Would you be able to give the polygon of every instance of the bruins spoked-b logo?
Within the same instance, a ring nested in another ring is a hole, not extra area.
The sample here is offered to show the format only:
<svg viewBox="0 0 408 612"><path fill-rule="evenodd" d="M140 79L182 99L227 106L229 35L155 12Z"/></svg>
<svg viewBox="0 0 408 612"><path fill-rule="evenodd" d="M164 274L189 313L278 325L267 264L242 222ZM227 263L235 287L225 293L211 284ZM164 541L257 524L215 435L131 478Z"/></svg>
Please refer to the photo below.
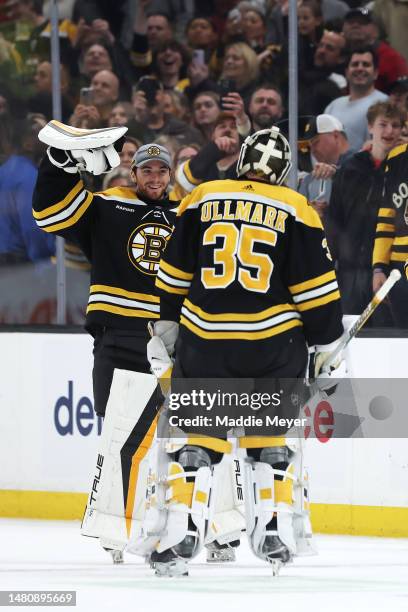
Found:
<svg viewBox="0 0 408 612"><path fill-rule="evenodd" d="M159 156L160 154L160 149L158 146L154 145L152 146L150 146L147 151L150 156Z"/></svg>
<svg viewBox="0 0 408 612"><path fill-rule="evenodd" d="M148 275L156 275L159 267L159 263L162 255L172 234L172 226L152 221L139 226L131 233L128 243L128 253L131 263L141 272Z"/></svg>

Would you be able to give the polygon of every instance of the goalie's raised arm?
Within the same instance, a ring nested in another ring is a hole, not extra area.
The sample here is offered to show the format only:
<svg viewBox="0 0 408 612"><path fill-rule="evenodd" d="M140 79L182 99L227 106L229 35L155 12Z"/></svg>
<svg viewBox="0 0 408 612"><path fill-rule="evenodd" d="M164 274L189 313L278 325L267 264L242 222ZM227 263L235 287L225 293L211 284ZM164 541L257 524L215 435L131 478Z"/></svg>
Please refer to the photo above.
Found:
<svg viewBox="0 0 408 612"><path fill-rule="evenodd" d="M113 127L90 130L74 128L52 119L39 133L39 139L48 145L47 154L52 164L70 173L75 173L79 170L88 172L97 175L108 172L120 164L120 159L118 153L122 147L124 134L128 131L126 127Z"/></svg>

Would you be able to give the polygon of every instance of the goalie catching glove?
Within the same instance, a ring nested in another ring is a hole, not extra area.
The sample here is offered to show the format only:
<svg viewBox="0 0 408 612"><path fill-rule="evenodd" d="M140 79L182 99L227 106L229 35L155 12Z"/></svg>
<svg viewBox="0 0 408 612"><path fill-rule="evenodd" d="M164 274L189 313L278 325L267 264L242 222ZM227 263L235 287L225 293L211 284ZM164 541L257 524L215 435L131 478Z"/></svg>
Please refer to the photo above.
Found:
<svg viewBox="0 0 408 612"><path fill-rule="evenodd" d="M79 170L88 172L97 175L108 172L120 164L120 159L118 153L123 147L123 137L127 130L127 127L117 127L89 130L73 128L54 120L48 123L39 133L39 140L48 145L47 154L52 164L69 173L75 173Z"/></svg>

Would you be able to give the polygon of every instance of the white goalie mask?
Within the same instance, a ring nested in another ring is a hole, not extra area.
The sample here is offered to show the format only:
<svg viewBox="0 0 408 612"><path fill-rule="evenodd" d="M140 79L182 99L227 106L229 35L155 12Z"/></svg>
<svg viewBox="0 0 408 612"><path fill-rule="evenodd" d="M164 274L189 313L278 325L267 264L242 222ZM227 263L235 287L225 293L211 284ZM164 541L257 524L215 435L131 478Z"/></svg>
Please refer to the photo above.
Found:
<svg viewBox="0 0 408 612"><path fill-rule="evenodd" d="M259 176L265 178L272 184L281 185L285 179L291 167L291 153L289 144L287 140L281 133L278 127L274 126L272 128L264 129L256 132L247 137L241 147L240 154L237 164L237 177L243 176L249 172L253 172Z"/></svg>

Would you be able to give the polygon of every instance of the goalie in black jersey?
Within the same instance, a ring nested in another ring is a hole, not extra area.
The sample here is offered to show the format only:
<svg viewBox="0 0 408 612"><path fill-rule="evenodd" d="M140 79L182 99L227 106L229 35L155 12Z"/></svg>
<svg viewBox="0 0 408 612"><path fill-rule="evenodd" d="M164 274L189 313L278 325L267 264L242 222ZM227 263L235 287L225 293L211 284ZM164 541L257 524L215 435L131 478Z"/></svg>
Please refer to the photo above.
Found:
<svg viewBox="0 0 408 612"><path fill-rule="evenodd" d="M243 142L237 166L238 180L211 181L196 187L179 205L173 237L161 260L156 282L160 297L160 322L155 324L155 335L147 349L152 365L163 357L163 351L157 350L161 324L173 322L181 330L177 341L173 378L240 378L301 379L305 377L309 349L314 377L330 375L330 368L321 371L324 358L336 345L343 331L339 292L330 254L319 217L303 196L283 185L291 165L290 145L277 127L254 133ZM304 497L304 483L299 450L281 437L241 437L238 447L246 453L246 530L254 553L272 564L286 562L294 555L306 551L311 535L307 501ZM200 516L193 496L189 508L189 531L179 543L165 551L151 555L159 574L182 572L186 562L200 550L203 512ZM202 435L200 441L182 447L175 456L182 478L185 473L191 476L219 462L223 454L231 452L226 442ZM214 544L223 542L214 535ZM207 526L206 543L210 539Z"/></svg>
<svg viewBox="0 0 408 612"><path fill-rule="evenodd" d="M90 293L86 315L86 329L94 338L94 360L93 375L94 407L98 416L104 416L111 388L114 369L150 373L150 367L146 357L147 325L149 321L159 318L159 296L154 284L160 259L172 234L177 202L170 202L167 192L170 180L171 158L167 148L154 143L144 145L136 151L131 167L131 177L135 183L135 189L119 187L96 193L92 193L86 190L79 174L79 169L97 175L107 172L119 164L120 140L128 129L123 127L92 130L75 129L52 120L39 134L39 138L48 145L47 154L41 164L33 199L33 214L39 227L46 231L62 236L79 245L91 263ZM157 413L158 401L156 396L146 407L137 424L133 439L136 448L140 445ZM122 562L122 551L113 551L114 561ZM131 465L131 455L123 461ZM124 465L124 473L131 468Z"/></svg>

